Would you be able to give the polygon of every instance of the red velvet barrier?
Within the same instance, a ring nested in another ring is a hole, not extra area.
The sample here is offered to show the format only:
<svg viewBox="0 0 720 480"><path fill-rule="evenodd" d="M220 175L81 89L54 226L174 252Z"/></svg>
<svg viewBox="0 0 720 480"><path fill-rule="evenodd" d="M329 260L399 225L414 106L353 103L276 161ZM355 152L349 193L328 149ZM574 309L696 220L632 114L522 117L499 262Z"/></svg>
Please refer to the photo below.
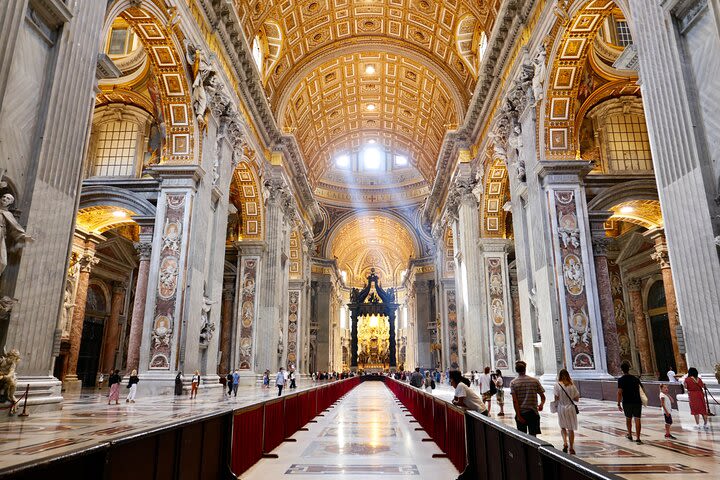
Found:
<svg viewBox="0 0 720 480"><path fill-rule="evenodd" d="M284 398L284 434L285 438L291 437L300 427L300 420L301 420L299 400L297 395L293 395Z"/></svg>
<svg viewBox="0 0 720 480"><path fill-rule="evenodd" d="M446 405L442 400L434 399L433 404L433 415L434 413L433 430L434 436L432 437L436 444L437 444L441 451L446 452L446 444L445 440L446 430Z"/></svg>
<svg viewBox="0 0 720 480"><path fill-rule="evenodd" d="M318 413L317 398L317 391L318 390L314 389L308 393L309 398L310 410L309 409L310 415L310 419L314 418L319 412Z"/></svg>
<svg viewBox="0 0 720 480"><path fill-rule="evenodd" d="M232 460L232 467L233 471L236 475L240 475L261 459L263 451L263 405L258 405L235 413L233 429L233 445L237 447L233 449Z"/></svg>
<svg viewBox="0 0 720 480"><path fill-rule="evenodd" d="M263 452L268 453L280 445L285 437L284 422L283 416L284 412L284 399L278 399L264 404L265 415L264 424L264 431Z"/></svg>
<svg viewBox="0 0 720 480"><path fill-rule="evenodd" d="M310 392L301 392L298 396L299 407L300 413L300 417L299 428L304 427L313 417L313 410L314 408L311 403L311 397Z"/></svg>
<svg viewBox="0 0 720 480"><path fill-rule="evenodd" d="M463 471L466 465L465 424L465 419L464 412L450 406L446 404L447 425L446 448L446 452L451 461L459 471Z"/></svg>

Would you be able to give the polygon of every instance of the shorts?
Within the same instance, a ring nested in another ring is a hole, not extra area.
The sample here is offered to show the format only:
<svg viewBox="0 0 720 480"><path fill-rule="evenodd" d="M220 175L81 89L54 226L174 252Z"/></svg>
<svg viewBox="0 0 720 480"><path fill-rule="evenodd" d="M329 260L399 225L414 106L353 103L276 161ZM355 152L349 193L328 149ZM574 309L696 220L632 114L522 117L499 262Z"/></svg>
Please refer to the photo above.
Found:
<svg viewBox="0 0 720 480"><path fill-rule="evenodd" d="M538 412L532 411L522 411L517 417L522 417L525 423L520 423L516 417L516 425L518 430L524 433L527 433L531 435L536 435L541 434L540 423L540 416Z"/></svg>
<svg viewBox="0 0 720 480"><path fill-rule="evenodd" d="M499 405L504 405L504 392L502 389L498 389L497 393L496 394L496 400Z"/></svg>
<svg viewBox="0 0 720 480"><path fill-rule="evenodd" d="M642 404L631 404L623 403L622 406L624 414L626 418L641 418L642 408Z"/></svg>
<svg viewBox="0 0 720 480"><path fill-rule="evenodd" d="M671 425L673 424L672 415L670 414L664 414L664 418L666 426L667 425Z"/></svg>

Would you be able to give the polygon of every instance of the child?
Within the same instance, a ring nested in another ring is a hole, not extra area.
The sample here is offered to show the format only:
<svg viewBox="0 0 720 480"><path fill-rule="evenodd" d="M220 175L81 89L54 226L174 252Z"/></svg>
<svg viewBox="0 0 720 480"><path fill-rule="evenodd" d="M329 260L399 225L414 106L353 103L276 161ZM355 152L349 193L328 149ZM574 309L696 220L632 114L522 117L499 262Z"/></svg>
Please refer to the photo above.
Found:
<svg viewBox="0 0 720 480"><path fill-rule="evenodd" d="M659 396L664 416L665 422L665 439L677 439L670 432L671 426L673 422L672 417L672 398L668 395L669 389L668 384L660 384L660 392L661 392Z"/></svg>

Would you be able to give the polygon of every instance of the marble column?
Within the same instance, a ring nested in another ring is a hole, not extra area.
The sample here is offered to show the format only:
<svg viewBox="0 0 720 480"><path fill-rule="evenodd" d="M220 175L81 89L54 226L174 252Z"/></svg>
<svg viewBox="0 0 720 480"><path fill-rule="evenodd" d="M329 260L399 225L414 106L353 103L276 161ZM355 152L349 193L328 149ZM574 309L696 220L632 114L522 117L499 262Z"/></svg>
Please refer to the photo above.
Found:
<svg viewBox="0 0 720 480"><path fill-rule="evenodd" d="M483 238L477 243L482 252L485 289L484 294L487 307L487 327L490 333L488 338L489 346L491 350L491 362L487 365L494 369L508 370L513 368L515 359L513 332L510 308L511 301L510 294L507 253L512 241L499 238Z"/></svg>
<svg viewBox="0 0 720 480"><path fill-rule="evenodd" d="M86 242L85 251L78 257L79 270L75 301L75 305L73 313L70 332L70 344L68 358L68 366L67 373L65 377L64 386L66 392L79 392L82 386L80 381L77 376L77 366L82 338L87 296L90 276L92 269L99 261L95 256L95 248L96 244L93 242Z"/></svg>
<svg viewBox="0 0 720 480"><path fill-rule="evenodd" d="M560 301L560 322L562 330L563 353L565 366L574 377L586 377L595 378L608 376L595 270L592 253L590 229L583 178L589 171L589 162L569 160L543 162L540 173L548 207L552 253L554 263L556 294Z"/></svg>
<svg viewBox="0 0 720 480"><path fill-rule="evenodd" d="M633 315L633 324L636 343L640 359L640 372L642 377L648 379L656 377L653 366L647 321L644 310L641 289L642 283L640 279L633 279L628 282L628 289Z"/></svg>
<svg viewBox="0 0 720 480"><path fill-rule="evenodd" d="M666 301L669 326L675 363L674 368L677 373L686 373L688 366L684 355L680 350L680 345L678 337L678 332L682 329L679 319L676 296L671 265L669 257L667 244L664 235L662 231L649 231L646 235L653 239L655 252L650 256L659 263L662 275ZM661 370L664 366L658 365Z"/></svg>
<svg viewBox="0 0 720 480"><path fill-rule="evenodd" d="M520 311L519 288L518 290L517 280L513 281L511 276L510 294L512 303L512 316L513 332L515 355L516 360L522 360L524 357L524 348L522 334L522 321Z"/></svg>
<svg viewBox="0 0 720 480"><path fill-rule="evenodd" d="M127 287L126 283L118 282L113 285L111 301L110 315L105 325L102 360L100 364L100 373L114 370L116 366L116 356L119 344L120 325L119 324L124 304Z"/></svg>
<svg viewBox="0 0 720 480"><path fill-rule="evenodd" d="M605 344L608 372L616 377L622 374L620 368L621 361L620 356L620 346L618 336L608 263L607 252L608 246L613 240L609 238L593 238L593 251L595 263L598 294L599 299L601 319L603 331L603 337Z"/></svg>
<svg viewBox="0 0 720 480"><path fill-rule="evenodd" d="M434 293L431 289L431 283L425 278L416 278L414 284L414 297L413 301L414 305L413 311L415 312L414 331L411 336L413 340L411 348L408 344L407 348L416 349L417 354L411 357L408 362L411 366L415 366L428 368L432 366L432 362L430 349L432 341L428 327L428 325L435 320L435 312L431 305L432 301L431 297Z"/></svg>
<svg viewBox="0 0 720 480"><path fill-rule="evenodd" d="M220 339L221 358L220 361L220 371L217 373L225 374L233 370L230 363L233 315L233 302L235 294L235 284L226 282L223 287L222 295L221 314Z"/></svg>
<svg viewBox="0 0 720 480"><path fill-rule="evenodd" d="M138 242L134 245L138 255L138 270L137 277L128 344L127 362L127 370L130 371L139 367L139 360L142 337L148 286L148 277L150 266L150 260L152 248L152 244L148 242Z"/></svg>
<svg viewBox="0 0 720 480"><path fill-rule="evenodd" d="M673 281L687 349L687 362L714 381L713 373L720 339L720 260L714 238L720 233L717 177L717 127L718 119L715 56L717 52L717 2L699 2L667 0L631 2L631 18L634 22L633 39L637 46L642 95L659 195L672 268Z"/></svg>
<svg viewBox="0 0 720 480"><path fill-rule="evenodd" d="M484 298L485 284L482 273L480 253L477 244L479 237L479 224L478 201L473 191L475 184L471 177L468 164L461 164L460 173L456 178L447 202L455 243L457 296L459 302L457 311L462 312L462 336L461 347L464 343L466 363L463 370L481 370L491 362L489 332Z"/></svg>

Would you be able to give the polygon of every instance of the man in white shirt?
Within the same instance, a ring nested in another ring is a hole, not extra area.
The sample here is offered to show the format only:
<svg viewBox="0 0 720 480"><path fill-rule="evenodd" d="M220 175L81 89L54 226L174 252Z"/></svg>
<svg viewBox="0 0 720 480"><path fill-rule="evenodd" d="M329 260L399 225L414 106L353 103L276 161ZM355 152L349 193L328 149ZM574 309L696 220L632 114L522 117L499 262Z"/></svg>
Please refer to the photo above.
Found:
<svg viewBox="0 0 720 480"><path fill-rule="evenodd" d="M676 376L676 373L671 367L667 373L668 379L670 383L678 383L678 380Z"/></svg>
<svg viewBox="0 0 720 480"><path fill-rule="evenodd" d="M474 391L465 383L462 381L462 377L460 371L450 371L450 381L451 385L455 390L455 396L453 400L453 404L479 413L487 416L488 412L486 407L479 395Z"/></svg>

